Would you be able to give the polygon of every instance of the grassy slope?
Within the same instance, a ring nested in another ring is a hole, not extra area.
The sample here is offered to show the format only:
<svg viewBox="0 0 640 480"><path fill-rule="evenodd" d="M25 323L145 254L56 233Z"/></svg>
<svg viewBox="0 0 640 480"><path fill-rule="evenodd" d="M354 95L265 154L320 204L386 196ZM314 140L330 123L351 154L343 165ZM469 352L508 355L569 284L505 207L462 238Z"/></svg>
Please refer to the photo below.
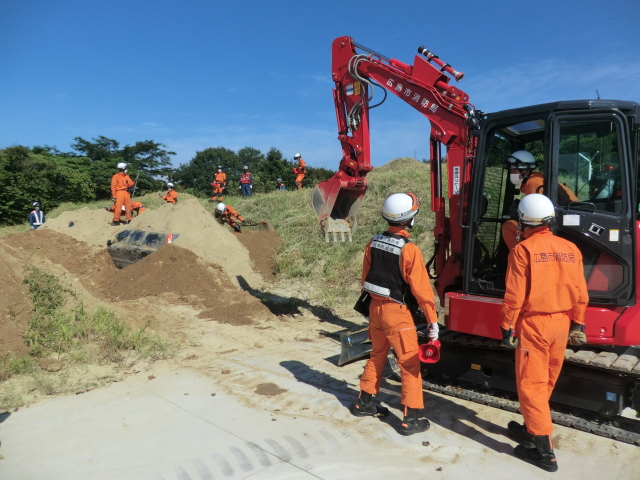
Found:
<svg viewBox="0 0 640 480"><path fill-rule="evenodd" d="M374 234L385 230L387 225L380 215L383 202L388 195L400 192L414 192L423 204L412 233L412 239L421 249L426 261L433 251L433 236L434 216L430 209L430 174L428 165L409 158L400 158L374 170L367 176L369 187L357 217L359 225L352 242L325 242L311 204L311 189L259 195L246 199L234 198L234 205L242 215L254 221L269 220L279 235L285 240L277 257L277 269L279 274L293 279L302 278L313 283L324 295L327 307L336 303L353 302L358 294L363 251L366 244Z"/></svg>

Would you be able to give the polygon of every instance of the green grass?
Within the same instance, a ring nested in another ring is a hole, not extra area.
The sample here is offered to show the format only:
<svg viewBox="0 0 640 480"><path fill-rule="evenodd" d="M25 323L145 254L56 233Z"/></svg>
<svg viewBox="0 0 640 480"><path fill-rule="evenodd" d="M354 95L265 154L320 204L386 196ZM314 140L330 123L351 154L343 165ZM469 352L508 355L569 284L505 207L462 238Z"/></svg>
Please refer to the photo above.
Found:
<svg viewBox="0 0 640 480"><path fill-rule="evenodd" d="M143 327L133 328L127 325L124 319L101 307L93 311L88 311L81 302L74 298L71 292L62 285L56 277L34 267L29 267L26 271L24 282L28 285L31 298L34 306L25 339L30 348L31 356L43 357L53 353L72 353L84 350L87 345L93 345L94 360L117 362L122 361L125 356L135 352L137 358L162 358L169 352L169 343L153 333L149 331L150 320Z"/></svg>
<svg viewBox="0 0 640 480"><path fill-rule="evenodd" d="M135 328L128 326L124 319L101 307L94 310L87 310L82 303L65 287L59 281L57 277L32 266L25 268L24 281L28 286L33 305L33 309L24 338L30 349L30 357L17 357L7 353L0 358L0 380L5 380L14 375L25 374L39 375L36 359L53 356L64 356L66 363L102 364L109 363L122 364L126 362L133 363L142 360L156 360L170 357L175 351L175 345L150 330L151 319L141 327Z"/></svg>
<svg viewBox="0 0 640 480"><path fill-rule="evenodd" d="M301 279L312 282L321 293L325 307L354 301L358 293L364 247L374 234L386 230L387 224L381 217L382 204L389 194L401 192L414 192L421 201L422 207L412 231L412 240L421 248L426 262L433 251L433 236L434 216L430 209L430 178L429 165L407 158L401 158L375 169L367 177L369 185L358 215L358 227L351 242L326 242L322 234L311 203L312 188L307 189L256 195L250 198L232 197L228 200L244 217L253 221L268 220L284 241L276 256L276 273L292 280ZM210 212L216 207L212 204L202 202Z"/></svg>

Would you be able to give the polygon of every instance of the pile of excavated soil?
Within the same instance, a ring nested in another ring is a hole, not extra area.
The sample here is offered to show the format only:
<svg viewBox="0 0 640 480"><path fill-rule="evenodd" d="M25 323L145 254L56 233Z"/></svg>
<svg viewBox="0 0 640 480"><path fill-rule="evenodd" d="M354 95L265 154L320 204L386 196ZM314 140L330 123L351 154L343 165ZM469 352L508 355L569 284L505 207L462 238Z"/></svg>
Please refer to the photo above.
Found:
<svg viewBox="0 0 640 480"><path fill-rule="evenodd" d="M22 234L6 236L0 244L0 258L7 258L17 265L33 263L42 268L46 268L45 262L61 266L66 273L79 280L82 286L99 301L114 305L140 303L143 312L148 304L154 312L149 311L149 315L159 316L165 305L188 306L200 313L198 317L236 325L250 324L254 318L272 318L271 314L262 302L247 292L238 289L219 266L200 258L191 251L174 244L165 245L152 254L124 269L117 269L105 248L77 241L68 236L49 230L39 229ZM169 314L162 321L162 329L170 329L171 318ZM16 272L16 285L20 286L22 278L21 266ZM30 311L30 304L24 299L18 302Z"/></svg>
<svg viewBox="0 0 640 480"><path fill-rule="evenodd" d="M250 257L254 264L254 268L258 271L268 280L273 280L275 276L275 262L274 257L278 246L282 243L282 239L273 231L250 230L246 228L236 237L245 247L249 251Z"/></svg>
<svg viewBox="0 0 640 480"><path fill-rule="evenodd" d="M181 234L173 243L193 252L197 256L206 261L218 265L223 269L234 284L241 285L243 281L255 288L261 286L262 280L259 274L252 269L249 253L228 226L219 224L209 212L195 199L191 198L180 202L176 205L167 204L155 210L145 210L140 216L136 216L129 225L114 227L109 225L112 218L111 214L104 210L91 210L87 208L66 212L48 222L37 231L48 230L63 233L88 244L104 246L117 232L127 229L140 229L161 232L170 232Z"/></svg>

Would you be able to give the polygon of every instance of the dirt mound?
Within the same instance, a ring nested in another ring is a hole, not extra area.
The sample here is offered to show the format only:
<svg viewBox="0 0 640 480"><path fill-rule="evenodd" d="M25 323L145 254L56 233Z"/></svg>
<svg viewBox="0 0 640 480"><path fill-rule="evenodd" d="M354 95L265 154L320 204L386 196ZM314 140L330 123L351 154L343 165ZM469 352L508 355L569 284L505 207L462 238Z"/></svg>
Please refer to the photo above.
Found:
<svg viewBox="0 0 640 480"><path fill-rule="evenodd" d="M39 230L51 230L69 235L75 239L89 244L103 246L121 230L135 228L152 231L180 233L180 237L173 242L178 246L188 249L201 258L222 267L233 283L239 285L237 277L241 277L254 288L261 284L262 279L252 268L248 251L226 225L219 224L196 199L192 198L180 202L176 205L167 204L155 210L145 210L140 216L134 217L130 225L117 227L110 227L111 214L103 210L92 210L85 208L75 211L64 212L59 216L50 220Z"/></svg>
<svg viewBox="0 0 640 480"><path fill-rule="evenodd" d="M278 246L282 243L282 239L273 231L258 231L245 228L237 238L247 249L254 264L254 268L260 272L268 281L274 279L275 267L274 255Z"/></svg>
<svg viewBox="0 0 640 480"><path fill-rule="evenodd" d="M146 304L153 304L154 297L165 297L166 303L190 306L201 311L199 317L237 325L249 324L257 316L271 316L269 310L257 299L233 285L221 267L200 258L191 251L174 244L165 245L146 258L124 269L117 268L104 248L77 241L65 235L49 230L39 229L22 234L6 236L0 244L1 259L6 258L20 266L36 259L40 263L45 260L61 266L70 274L80 280L84 288L99 300L111 303L144 299ZM16 282L21 283L23 273L18 270ZM156 308L161 308L161 301Z"/></svg>

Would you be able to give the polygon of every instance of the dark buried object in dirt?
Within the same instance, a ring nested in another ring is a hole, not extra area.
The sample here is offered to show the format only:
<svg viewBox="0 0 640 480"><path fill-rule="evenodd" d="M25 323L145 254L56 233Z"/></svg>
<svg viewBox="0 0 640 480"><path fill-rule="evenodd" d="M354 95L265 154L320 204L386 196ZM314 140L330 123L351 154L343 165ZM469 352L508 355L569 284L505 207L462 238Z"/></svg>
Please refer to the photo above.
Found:
<svg viewBox="0 0 640 480"><path fill-rule="evenodd" d="M166 243L171 243L181 235L179 233L165 232L157 232L141 230L136 229L132 230L127 229L117 233L115 243L110 240L107 243L107 249L117 268L124 268L144 258L155 251Z"/></svg>

